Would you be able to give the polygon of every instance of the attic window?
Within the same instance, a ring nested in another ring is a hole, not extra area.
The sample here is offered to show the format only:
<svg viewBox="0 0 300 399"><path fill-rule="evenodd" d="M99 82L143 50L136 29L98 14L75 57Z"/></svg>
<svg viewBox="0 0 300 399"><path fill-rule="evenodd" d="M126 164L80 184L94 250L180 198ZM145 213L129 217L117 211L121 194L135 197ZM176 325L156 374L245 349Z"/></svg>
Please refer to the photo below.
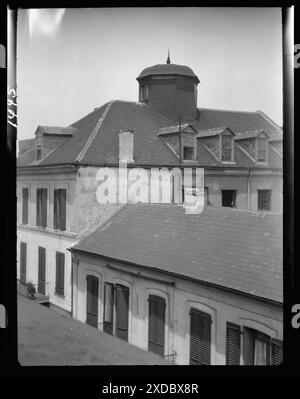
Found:
<svg viewBox="0 0 300 399"><path fill-rule="evenodd" d="M267 141L265 137L257 137L257 161L260 162L266 162L267 160Z"/></svg>
<svg viewBox="0 0 300 399"><path fill-rule="evenodd" d="M224 135L224 133L221 137L221 157L222 161L229 162L231 162L233 159L233 140L231 135Z"/></svg>
<svg viewBox="0 0 300 399"><path fill-rule="evenodd" d="M140 88L140 101L144 102L148 101L149 92L148 87L148 85L141 85Z"/></svg>
<svg viewBox="0 0 300 399"><path fill-rule="evenodd" d="M183 160L194 160L194 147L192 146L183 146Z"/></svg>
<svg viewBox="0 0 300 399"><path fill-rule="evenodd" d="M37 145L36 154L36 159L39 160L41 159L41 155L43 154L41 154L42 148L41 150L41 145Z"/></svg>

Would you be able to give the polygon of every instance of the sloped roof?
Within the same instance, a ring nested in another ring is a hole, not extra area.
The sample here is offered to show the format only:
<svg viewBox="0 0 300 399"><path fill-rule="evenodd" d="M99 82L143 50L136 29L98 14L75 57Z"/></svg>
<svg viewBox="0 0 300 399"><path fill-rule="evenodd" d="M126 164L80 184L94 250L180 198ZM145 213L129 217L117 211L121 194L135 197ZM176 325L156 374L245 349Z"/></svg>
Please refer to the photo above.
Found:
<svg viewBox="0 0 300 399"><path fill-rule="evenodd" d="M188 127L190 126L193 129L191 129L195 134L196 132L193 127L193 126L187 123L185 123L181 125L174 125L161 128L158 129L158 136L167 134L178 133L180 130L181 132L183 131Z"/></svg>
<svg viewBox="0 0 300 399"><path fill-rule="evenodd" d="M124 130L134 130L134 159L136 164L145 165L178 165L178 159L171 149L165 144L163 136L158 136L157 132L174 125L174 121L154 111L144 103L121 101L117 100L105 104L64 129L72 129L72 136L68 138L51 153L40 162L38 166L80 163L92 165L107 164L117 164L119 152L119 131ZM282 130L260 112L223 111L219 110L199 109L199 119L190 125L198 131L227 127L237 134L247 131L262 130L271 138L282 135ZM206 166L224 165L216 161L203 146L199 160L199 165ZM258 166L240 151L235 163L232 167L253 167L266 168L263 166ZM34 165L34 153L16 160L18 167ZM268 167L281 167L282 159L274 153Z"/></svg>
<svg viewBox="0 0 300 399"><path fill-rule="evenodd" d="M174 64L158 64L146 68L143 70L137 78L137 80L139 80L148 76L159 75L179 75L191 77L195 78L198 82L200 82L198 78L190 67L182 65Z"/></svg>
<svg viewBox="0 0 300 399"><path fill-rule="evenodd" d="M73 247L72 250L77 250L147 267L193 279L269 300L282 302L283 283L282 278L282 217L274 214L261 212L250 212L227 208L216 208L208 207L200 215L187 215L182 207L174 205L156 205L138 204L124 206L121 211L111 218L106 224Z"/></svg>
<svg viewBox="0 0 300 399"><path fill-rule="evenodd" d="M197 138L205 137L214 136L218 135L222 133L226 130L228 130L228 128L226 127L219 127L217 128L209 129L199 130L197 134Z"/></svg>

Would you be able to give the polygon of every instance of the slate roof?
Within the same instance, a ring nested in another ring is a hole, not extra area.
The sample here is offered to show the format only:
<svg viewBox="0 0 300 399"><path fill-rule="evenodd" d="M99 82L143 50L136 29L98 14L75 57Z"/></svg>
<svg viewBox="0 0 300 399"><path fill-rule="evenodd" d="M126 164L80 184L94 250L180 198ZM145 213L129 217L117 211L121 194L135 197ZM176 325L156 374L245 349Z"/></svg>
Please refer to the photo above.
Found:
<svg viewBox="0 0 300 399"><path fill-rule="evenodd" d="M178 133L180 129L182 132L185 129L190 125L186 123L181 125L174 125L161 128L158 129L158 135L163 135L165 134Z"/></svg>
<svg viewBox="0 0 300 399"><path fill-rule="evenodd" d="M156 112L143 103L116 100L105 104L69 126L68 129L72 129L72 136L68 138L52 152L38 163L38 168L44 165L75 164L101 165L118 164L119 144L119 131L124 130L134 130L134 159L136 164L145 165L178 165L179 161L177 157L164 141L163 136L157 136L160 130L174 125L174 121ZM263 130L270 138L282 136L282 130L260 111L255 112L228 111L205 109L199 109L199 119L190 124L197 131L227 127L237 134L247 131L258 130ZM217 161L204 147L200 145L198 164L202 166L224 166L221 162ZM250 167L267 168L264 166L258 165L254 162L238 148L235 149L236 163L231 167ZM18 167L34 165L34 151L17 159ZM282 167L282 161L279 155L274 152L268 167ZM66 128L57 128L56 132Z"/></svg>
<svg viewBox="0 0 300 399"><path fill-rule="evenodd" d="M157 205L139 204L137 205L126 205L103 226L73 247L72 250L78 250L151 268L204 282L258 297L278 302L282 302L283 283L282 278L282 219L280 215L262 212L250 212L229 208L218 208L208 207L200 215L187 215L182 207L174 205Z"/></svg>
<svg viewBox="0 0 300 399"><path fill-rule="evenodd" d="M198 78L195 74L192 69L187 66L175 64L158 64L146 68L143 70L137 78L138 81L143 78L148 77L146 76L161 75L181 75L196 78L197 82L199 82Z"/></svg>
<svg viewBox="0 0 300 399"><path fill-rule="evenodd" d="M264 133L267 138L269 136L262 130L254 130L252 131L248 131L240 133L240 132L235 136L235 140L241 140L250 138L254 138L258 136L259 134Z"/></svg>
<svg viewBox="0 0 300 399"><path fill-rule="evenodd" d="M225 127L218 127L220 128L207 129L198 131L197 136L198 137L200 138L203 137L215 136L220 134L224 132L227 128Z"/></svg>

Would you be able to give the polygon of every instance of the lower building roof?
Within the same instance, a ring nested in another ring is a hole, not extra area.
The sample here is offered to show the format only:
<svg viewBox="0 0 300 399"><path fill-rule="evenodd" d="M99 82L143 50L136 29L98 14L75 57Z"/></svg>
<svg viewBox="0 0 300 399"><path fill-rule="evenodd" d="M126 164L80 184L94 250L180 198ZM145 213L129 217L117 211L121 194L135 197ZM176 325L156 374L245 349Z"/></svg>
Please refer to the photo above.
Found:
<svg viewBox="0 0 300 399"><path fill-rule="evenodd" d="M282 278L282 266L283 262L282 251L282 216L273 213L244 211L230 208L219 208L207 207L202 213L194 215L186 214L184 209L177 205L168 205L132 204L126 205L103 226L73 247L72 250L79 251L138 265L177 275L257 297L277 302L282 302L283 283Z"/></svg>

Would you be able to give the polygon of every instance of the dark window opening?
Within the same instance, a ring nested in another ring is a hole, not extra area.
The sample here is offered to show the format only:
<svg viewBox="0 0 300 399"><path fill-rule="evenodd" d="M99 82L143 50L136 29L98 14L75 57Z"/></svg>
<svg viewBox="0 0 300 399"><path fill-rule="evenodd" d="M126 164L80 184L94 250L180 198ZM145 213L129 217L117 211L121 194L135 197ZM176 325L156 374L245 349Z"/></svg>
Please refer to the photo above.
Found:
<svg viewBox="0 0 300 399"><path fill-rule="evenodd" d="M140 88L140 101L144 102L148 101L149 94L148 94L149 92L148 85L141 85Z"/></svg>
<svg viewBox="0 0 300 399"><path fill-rule="evenodd" d="M240 350L241 338L240 340L241 331L240 326L232 323L227 322L226 335L226 365L239 365L240 363Z"/></svg>
<svg viewBox="0 0 300 399"><path fill-rule="evenodd" d="M258 202L257 209L259 210L270 211L271 209L271 190L258 190Z"/></svg>
<svg viewBox="0 0 300 399"><path fill-rule="evenodd" d="M65 264L65 257L64 253L56 252L56 277L55 292L56 294L64 296L64 284Z"/></svg>
<svg viewBox="0 0 300 399"><path fill-rule="evenodd" d="M103 329L106 333L113 334L113 326L114 304L114 285L110 283L105 283L104 286L104 301L103 322Z"/></svg>
<svg viewBox="0 0 300 399"><path fill-rule="evenodd" d="M37 189L37 205L36 203L37 208L36 221L36 225L42 227L47 227L47 189L43 188L39 189Z"/></svg>
<svg viewBox="0 0 300 399"><path fill-rule="evenodd" d="M88 324L92 326L93 327L98 328L98 294L99 282L98 278L90 275L88 275L86 281L87 279L87 292L86 313L86 324Z"/></svg>
<svg viewBox="0 0 300 399"><path fill-rule="evenodd" d="M183 149L183 160L194 160L194 147L190 146L184 146Z"/></svg>
<svg viewBox="0 0 300 399"><path fill-rule="evenodd" d="M45 295L46 273L46 252L45 248L41 247L38 247L38 292L44 295Z"/></svg>
<svg viewBox="0 0 300 399"><path fill-rule="evenodd" d="M53 225L55 230L59 230L64 231L66 230L66 189L55 189L54 192L54 221Z"/></svg>
<svg viewBox="0 0 300 399"><path fill-rule="evenodd" d="M22 223L24 224L28 224L28 206L29 192L28 188L23 188L22 191Z"/></svg>
<svg viewBox="0 0 300 399"><path fill-rule="evenodd" d="M41 160L42 150L41 151L41 147L42 146L38 145L36 151L36 158L37 160Z"/></svg>
<svg viewBox="0 0 300 399"><path fill-rule="evenodd" d="M20 245L20 281L26 283L26 274L27 256L27 244L23 242L21 242Z"/></svg>
<svg viewBox="0 0 300 399"><path fill-rule="evenodd" d="M222 190L222 207L236 207L236 190Z"/></svg>

